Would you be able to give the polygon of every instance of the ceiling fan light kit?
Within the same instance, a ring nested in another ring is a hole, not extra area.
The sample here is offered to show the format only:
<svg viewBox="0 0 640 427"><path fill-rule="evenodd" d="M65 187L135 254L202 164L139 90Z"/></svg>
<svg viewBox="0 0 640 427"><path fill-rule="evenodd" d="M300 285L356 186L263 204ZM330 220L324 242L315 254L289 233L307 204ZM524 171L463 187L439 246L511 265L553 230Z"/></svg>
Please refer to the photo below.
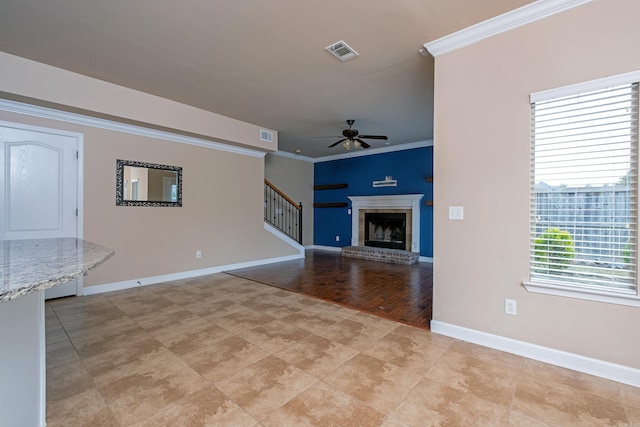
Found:
<svg viewBox="0 0 640 427"><path fill-rule="evenodd" d="M329 148L334 147L342 143L343 147L349 151L352 146L356 147L369 148L372 147L365 141L362 139L369 139L386 140L389 138L384 135L360 135L358 130L352 127L354 120L350 119L346 121L346 122L349 127L348 129L343 130L342 134L344 138L330 145Z"/></svg>

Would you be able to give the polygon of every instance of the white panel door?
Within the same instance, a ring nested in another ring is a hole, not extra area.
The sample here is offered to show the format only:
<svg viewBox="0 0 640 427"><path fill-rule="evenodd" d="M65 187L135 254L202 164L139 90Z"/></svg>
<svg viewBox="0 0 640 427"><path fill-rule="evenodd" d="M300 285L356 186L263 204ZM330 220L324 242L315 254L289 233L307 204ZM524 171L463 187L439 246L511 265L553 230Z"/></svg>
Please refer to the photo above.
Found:
<svg viewBox="0 0 640 427"><path fill-rule="evenodd" d="M4 123L0 128L0 140L2 144L0 155L0 200L4 201L0 214L0 238L4 240L65 237L77 237L77 190L78 168L77 154L80 136L55 132L43 129L14 127ZM46 298L51 298L77 294L77 281L73 281L50 289L45 294Z"/></svg>

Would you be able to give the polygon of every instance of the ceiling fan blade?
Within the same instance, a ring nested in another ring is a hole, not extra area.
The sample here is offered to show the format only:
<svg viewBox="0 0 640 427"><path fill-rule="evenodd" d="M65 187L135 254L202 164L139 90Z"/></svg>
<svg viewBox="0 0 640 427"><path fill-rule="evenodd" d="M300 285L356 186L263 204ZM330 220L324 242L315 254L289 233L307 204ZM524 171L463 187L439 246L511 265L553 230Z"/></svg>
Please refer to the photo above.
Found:
<svg viewBox="0 0 640 427"><path fill-rule="evenodd" d="M370 145L364 141L359 138L354 139L359 142L361 147L367 149L365 148L370 148Z"/></svg>
<svg viewBox="0 0 640 427"><path fill-rule="evenodd" d="M381 135L358 135L359 138L375 139L382 140L387 140L388 138L387 136Z"/></svg>
<svg viewBox="0 0 640 427"><path fill-rule="evenodd" d="M328 148L330 148L334 147L339 144L347 140L347 138L345 138L343 139L338 141L329 146Z"/></svg>

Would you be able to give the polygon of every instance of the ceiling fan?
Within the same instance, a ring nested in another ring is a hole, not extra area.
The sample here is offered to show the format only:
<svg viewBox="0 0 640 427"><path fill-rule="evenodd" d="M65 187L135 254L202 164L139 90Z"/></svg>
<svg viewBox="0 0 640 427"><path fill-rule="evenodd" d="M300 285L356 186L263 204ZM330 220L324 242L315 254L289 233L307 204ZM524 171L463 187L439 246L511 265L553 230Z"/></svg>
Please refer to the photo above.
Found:
<svg viewBox="0 0 640 427"><path fill-rule="evenodd" d="M344 147L348 150L350 149L351 145L358 146L365 148L370 148L370 145L362 139L368 139L387 140L389 137L382 135L359 135L358 129L352 128L354 121L350 119L346 121L349 127L348 129L343 130L342 134L344 138L330 145L329 148L335 147L337 145L343 143Z"/></svg>

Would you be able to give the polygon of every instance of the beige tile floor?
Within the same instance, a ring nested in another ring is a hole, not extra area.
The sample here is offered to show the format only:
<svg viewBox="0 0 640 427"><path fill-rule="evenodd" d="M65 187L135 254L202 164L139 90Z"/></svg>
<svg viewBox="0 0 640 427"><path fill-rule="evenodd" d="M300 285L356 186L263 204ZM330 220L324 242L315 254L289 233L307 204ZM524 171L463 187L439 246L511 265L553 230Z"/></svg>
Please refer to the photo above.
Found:
<svg viewBox="0 0 640 427"><path fill-rule="evenodd" d="M377 426L640 426L640 389L459 341L326 302L224 274L203 277L94 296L54 300L46 304L47 360L47 426Z"/></svg>

